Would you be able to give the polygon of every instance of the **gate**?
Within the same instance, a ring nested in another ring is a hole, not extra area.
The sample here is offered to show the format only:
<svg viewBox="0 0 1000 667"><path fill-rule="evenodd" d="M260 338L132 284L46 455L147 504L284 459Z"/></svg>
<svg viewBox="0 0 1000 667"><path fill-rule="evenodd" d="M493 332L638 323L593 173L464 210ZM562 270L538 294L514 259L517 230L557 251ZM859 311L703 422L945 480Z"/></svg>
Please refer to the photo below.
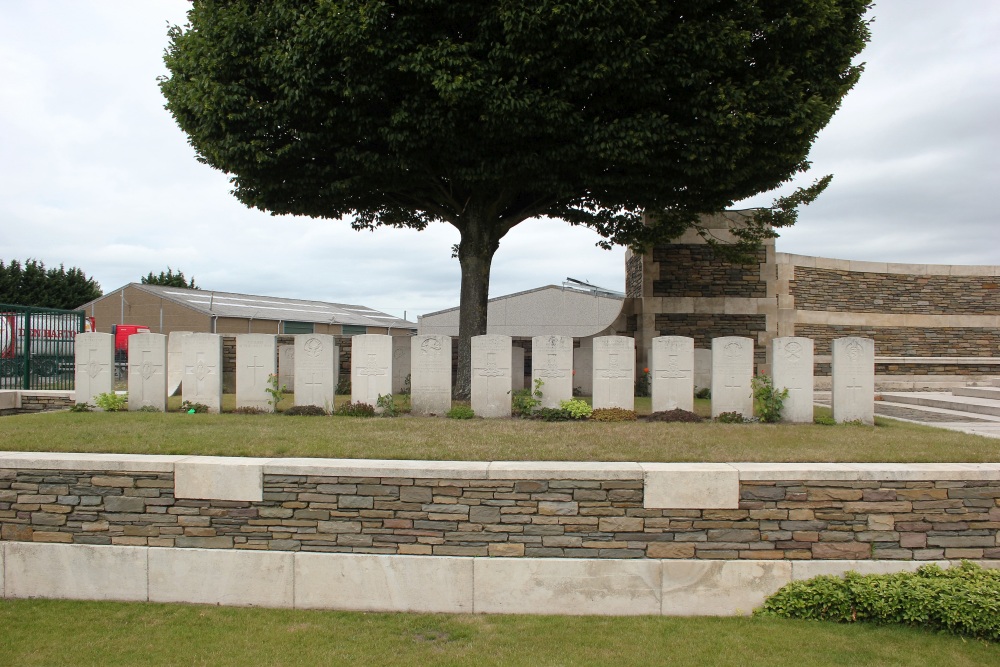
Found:
<svg viewBox="0 0 1000 667"><path fill-rule="evenodd" d="M75 358L75 335L86 330L87 320L85 312L0 304L0 389L45 390L72 390L74 386Z"/></svg>

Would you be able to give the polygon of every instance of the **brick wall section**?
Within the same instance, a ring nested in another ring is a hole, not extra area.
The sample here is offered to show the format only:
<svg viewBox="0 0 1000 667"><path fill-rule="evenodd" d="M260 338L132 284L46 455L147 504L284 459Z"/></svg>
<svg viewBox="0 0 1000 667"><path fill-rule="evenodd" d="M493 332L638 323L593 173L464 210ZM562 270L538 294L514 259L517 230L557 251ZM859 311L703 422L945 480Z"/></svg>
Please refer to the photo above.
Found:
<svg viewBox="0 0 1000 667"><path fill-rule="evenodd" d="M626 298L642 298L643 272L643 256L638 254L633 254L627 258L625 267L626 273Z"/></svg>
<svg viewBox="0 0 1000 667"><path fill-rule="evenodd" d="M931 328L909 327L868 327L860 326L795 324L795 335L814 339L816 355L831 355L831 340L852 335L875 339L875 355L880 356L935 357L979 357L1000 355L1000 330L987 328L959 328L947 327Z"/></svg>
<svg viewBox="0 0 1000 667"><path fill-rule="evenodd" d="M643 296L666 297L727 297L766 298L768 285L761 278L760 264L766 262L766 252L763 248L757 254L755 263L746 265L730 263L714 254L711 248L705 245L685 244L670 244L655 247L653 251L653 262L659 264L659 275L654 277L652 294Z"/></svg>
<svg viewBox="0 0 1000 667"><path fill-rule="evenodd" d="M666 335L692 337L696 348L711 349L713 337L736 336L748 337L755 341L755 364L765 363L766 347L757 344L759 333L766 330L766 315L733 315L717 314L661 313L656 315L654 324L657 336Z"/></svg>
<svg viewBox="0 0 1000 667"><path fill-rule="evenodd" d="M265 475L263 502L175 500L171 473L28 470L1 470L0 475L0 534L4 540L88 544L432 555L621 558L784 559L1000 559L1000 482L743 481L739 510L669 510L644 509L642 481L468 480Z"/></svg>
<svg viewBox="0 0 1000 667"><path fill-rule="evenodd" d="M34 394L26 392L21 394L21 404L20 413L46 411L68 409L75 404L75 400L67 396L54 396Z"/></svg>
<svg viewBox="0 0 1000 667"><path fill-rule="evenodd" d="M812 268L796 266L794 280L790 282L790 290L798 310L849 312L958 315L1000 315L1000 282L997 277L929 275L912 275L888 273L874 273Z"/></svg>

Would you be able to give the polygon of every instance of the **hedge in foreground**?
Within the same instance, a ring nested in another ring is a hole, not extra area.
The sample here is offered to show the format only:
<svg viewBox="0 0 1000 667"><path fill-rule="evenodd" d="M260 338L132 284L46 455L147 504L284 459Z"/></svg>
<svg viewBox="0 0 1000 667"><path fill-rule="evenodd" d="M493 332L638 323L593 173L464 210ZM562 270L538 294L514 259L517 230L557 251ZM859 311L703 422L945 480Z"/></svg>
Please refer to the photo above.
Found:
<svg viewBox="0 0 1000 667"><path fill-rule="evenodd" d="M914 572L904 572L886 575L862 575L850 571L842 577L819 576L809 580L792 582L769 597L755 615L842 622L870 622L878 624L900 624L950 632L957 635L1000 641L1000 570L989 570L964 560L961 565L943 569L934 564L925 565Z"/></svg>

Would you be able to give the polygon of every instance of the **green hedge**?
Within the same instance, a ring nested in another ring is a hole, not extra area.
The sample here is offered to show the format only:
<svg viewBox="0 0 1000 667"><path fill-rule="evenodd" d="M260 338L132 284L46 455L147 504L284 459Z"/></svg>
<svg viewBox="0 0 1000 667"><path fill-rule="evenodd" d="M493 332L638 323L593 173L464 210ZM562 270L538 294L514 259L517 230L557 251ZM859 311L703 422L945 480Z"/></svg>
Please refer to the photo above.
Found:
<svg viewBox="0 0 1000 667"><path fill-rule="evenodd" d="M900 624L950 632L957 635L1000 641L1000 570L989 570L967 561L945 570L934 564L924 565L915 572L904 572L886 575L862 575L850 571L842 577L821 576L788 584L767 599L755 615L832 621L844 623L865 622L880 624Z"/></svg>

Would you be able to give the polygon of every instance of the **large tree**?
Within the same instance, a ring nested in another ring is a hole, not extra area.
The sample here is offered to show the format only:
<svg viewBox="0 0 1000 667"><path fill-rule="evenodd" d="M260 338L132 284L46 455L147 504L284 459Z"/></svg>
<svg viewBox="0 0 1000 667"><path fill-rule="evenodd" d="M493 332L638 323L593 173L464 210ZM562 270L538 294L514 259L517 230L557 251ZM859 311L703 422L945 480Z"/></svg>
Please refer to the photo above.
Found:
<svg viewBox="0 0 1000 667"><path fill-rule="evenodd" d="M101 296L102 291L97 281L87 277L81 269L73 267L67 270L62 264L57 268L46 268L44 263L30 258L23 263L15 259L6 264L0 259L0 303L61 309L74 309Z"/></svg>
<svg viewBox="0 0 1000 667"><path fill-rule="evenodd" d="M248 206L275 213L351 220L357 230L383 225L421 229L437 220L458 229L461 276L458 392L468 392L471 336L485 333L490 265L503 235L526 219L547 215L596 230L603 245L622 244L641 249L660 239L675 238L704 214L776 187L806 169L809 147L861 73L852 61L867 41L866 0L195 0L185 27L172 27L165 59L170 75L160 81L168 107L202 161L231 175L234 196ZM825 181L751 224L743 240L751 244L794 219L794 203L817 195ZM656 212L643 224L642 212Z"/></svg>
<svg viewBox="0 0 1000 667"><path fill-rule="evenodd" d="M146 276L141 278L141 284L165 286L193 289L201 289L195 283L194 276L188 281L180 270L175 274L169 265L167 271L161 271L159 275L155 275L151 272Z"/></svg>

